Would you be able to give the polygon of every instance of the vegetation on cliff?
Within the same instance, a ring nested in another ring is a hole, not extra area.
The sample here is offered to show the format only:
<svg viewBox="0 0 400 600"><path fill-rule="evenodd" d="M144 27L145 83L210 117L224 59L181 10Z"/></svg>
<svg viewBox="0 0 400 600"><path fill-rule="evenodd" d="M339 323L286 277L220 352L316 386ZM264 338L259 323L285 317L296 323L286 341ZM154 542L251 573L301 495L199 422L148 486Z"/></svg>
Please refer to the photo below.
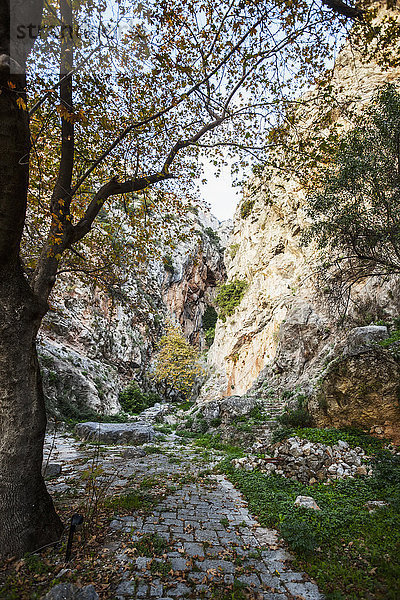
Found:
<svg viewBox="0 0 400 600"><path fill-rule="evenodd" d="M223 285L219 288L216 298L216 303L220 310L219 315L222 321L225 321L227 316L231 316L239 305L246 291L248 285L246 281L237 279L234 280Z"/></svg>
<svg viewBox="0 0 400 600"><path fill-rule="evenodd" d="M335 296L346 303L352 285L367 276L400 273L400 193L399 184L400 162L400 94L396 85L387 83L376 95L356 120L356 126L342 137L334 155L325 169L319 171L319 188L315 194L309 195L306 210L312 222L305 235L305 240L315 242L324 260L321 278L325 279Z"/></svg>

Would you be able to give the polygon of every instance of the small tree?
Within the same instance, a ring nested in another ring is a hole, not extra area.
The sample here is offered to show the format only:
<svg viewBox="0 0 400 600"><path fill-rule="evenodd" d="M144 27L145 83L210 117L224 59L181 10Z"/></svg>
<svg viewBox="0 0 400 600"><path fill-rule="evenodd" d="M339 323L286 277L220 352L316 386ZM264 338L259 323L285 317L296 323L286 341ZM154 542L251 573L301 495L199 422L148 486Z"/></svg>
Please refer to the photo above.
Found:
<svg viewBox="0 0 400 600"><path fill-rule="evenodd" d="M352 286L364 277L400 273L400 94L394 85L388 84L379 91L361 115L355 128L343 136L333 160L322 173L320 189L308 198L307 213L313 223L305 233L305 242L315 242L324 260L322 272L337 300L344 301L347 306Z"/></svg>
<svg viewBox="0 0 400 600"><path fill-rule="evenodd" d="M202 373L202 369L199 363L198 353L186 340L179 326L170 325L167 329L166 333L160 340L159 344L160 348L154 373L154 377L157 382L164 385L166 394L170 391L175 391L184 397L189 397L193 389L196 378Z"/></svg>

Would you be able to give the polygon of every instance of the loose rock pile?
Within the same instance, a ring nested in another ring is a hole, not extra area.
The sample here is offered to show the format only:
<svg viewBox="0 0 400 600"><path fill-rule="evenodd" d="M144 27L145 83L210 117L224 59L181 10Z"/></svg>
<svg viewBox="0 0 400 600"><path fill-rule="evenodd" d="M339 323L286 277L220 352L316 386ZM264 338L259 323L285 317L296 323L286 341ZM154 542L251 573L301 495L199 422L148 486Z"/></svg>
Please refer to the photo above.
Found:
<svg viewBox="0 0 400 600"><path fill-rule="evenodd" d="M298 437L292 437L276 445L272 456L264 453L262 448L256 448L258 452L263 453L263 459L253 455L238 459L233 459L232 464L237 468L242 468L246 470L252 470L256 469L268 474L275 473L298 481L305 484L312 484L317 482L348 478L360 475L372 475L372 469L366 464L368 457L360 447L350 448L347 442L339 440L337 444L330 446L319 443L314 443Z"/></svg>

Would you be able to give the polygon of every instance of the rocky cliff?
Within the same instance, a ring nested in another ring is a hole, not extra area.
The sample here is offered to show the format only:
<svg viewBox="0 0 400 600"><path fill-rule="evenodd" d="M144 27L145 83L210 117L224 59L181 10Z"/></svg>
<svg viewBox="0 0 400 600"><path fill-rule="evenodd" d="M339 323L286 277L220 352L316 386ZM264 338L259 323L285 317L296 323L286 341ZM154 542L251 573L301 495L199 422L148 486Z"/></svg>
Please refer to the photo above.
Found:
<svg viewBox="0 0 400 600"><path fill-rule="evenodd" d="M248 286L240 305L226 321L218 320L215 339L208 355L210 378L201 391L200 404L219 397L245 394L265 396L273 390L279 393L298 388L311 395L315 393L321 375L329 364L341 354L350 330L355 327L367 325L379 319L391 319L400 315L399 278L363 280L354 291L345 327L340 327L332 316L322 290L314 288L313 276L318 264L312 248L301 245L301 235L306 223L303 209L305 190L297 178L289 171L272 170L251 180L235 214L233 230L225 255L228 281L245 280ZM337 58L330 82L335 103L335 121L350 127L347 115L369 100L376 89L386 82L400 81L400 68L383 69L376 62L365 60L360 49L347 43ZM312 130L319 126L321 114L331 108L320 105L317 91L307 94L307 106L299 129ZM386 397L394 410L387 410L387 418L371 414L364 424L372 426L377 420L384 421L400 419L397 390L386 391ZM329 411L329 399L323 393L326 412L325 418L319 418L321 424L335 424L334 410ZM356 419L357 406L353 406L340 424L360 425L362 418ZM369 406L376 404L384 386L383 382L376 387L375 400L370 397ZM352 369L356 363L367 365L368 359L352 357ZM342 404L350 400L350 394L342 393ZM399 9L389 12L398 17ZM342 384L336 379L336 388Z"/></svg>
<svg viewBox="0 0 400 600"><path fill-rule="evenodd" d="M192 222L188 229L187 239L176 248L172 257L149 264L146 277L137 277L133 272L129 274L118 295L111 295L93 285L83 283L69 275L60 280L51 302L51 309L44 322L39 337L38 349L41 362L45 393L50 414L54 415L78 417L89 408L101 413L116 413L119 409L118 394L132 377L145 384L147 368L154 352L156 340L162 333L164 323L169 320L179 322L189 339L201 348L204 344L202 329L202 316L216 286L226 275L222 257L223 250L218 233L221 224L207 210L192 215Z"/></svg>

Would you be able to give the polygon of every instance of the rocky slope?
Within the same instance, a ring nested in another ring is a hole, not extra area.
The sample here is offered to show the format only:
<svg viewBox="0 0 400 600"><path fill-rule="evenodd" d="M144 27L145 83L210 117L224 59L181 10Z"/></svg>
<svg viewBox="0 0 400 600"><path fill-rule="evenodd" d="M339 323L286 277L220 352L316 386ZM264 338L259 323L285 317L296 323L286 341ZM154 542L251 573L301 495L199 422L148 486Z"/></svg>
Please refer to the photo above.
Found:
<svg viewBox="0 0 400 600"><path fill-rule="evenodd" d="M255 178L250 182L244 197L235 214L233 230L225 256L228 281L245 280L248 288L238 308L224 322L218 320L215 339L208 355L210 378L203 389L199 400L200 404L217 398L246 393L260 397L273 391L282 392L298 388L312 395L319 378L331 361L341 357L346 370L350 359L342 354L350 328L368 325L373 321L397 317L400 313L399 279L393 276L390 281L377 278L363 281L354 292L346 327L339 327L331 314L324 293L314 287L312 276L318 266L312 248L301 246L301 234L306 223L303 208L305 190L294 176L275 170L271 176ZM334 119L349 127L346 114L369 100L376 89L386 82L400 81L400 68L383 69L373 62L365 62L357 48L346 45L338 56L331 80L338 110ZM382 391L383 382L368 406L375 406L366 425L390 420L400 423L397 389ZM303 126L306 130L314 129L324 107L308 101L308 108L304 115ZM320 419L322 425L336 423L329 395L323 393L323 399L313 405L315 414L323 404L331 418ZM357 402L347 410L347 418L342 419L341 424L360 424ZM365 348L361 342L360 351L352 356L352 368L366 366ZM392 408L381 415L377 407L382 392ZM343 391L341 405L350 401L350 396ZM341 388L343 382L336 379L336 389ZM397 367L391 374L398 377ZM398 17L399 9L391 11ZM331 379L324 386L329 389Z"/></svg>
<svg viewBox="0 0 400 600"><path fill-rule="evenodd" d="M149 266L147 278L139 278L130 274L118 297L112 297L92 285L83 283L69 276L58 282L57 290L39 336L38 350L41 361L45 393L50 414L54 415L79 417L87 408L106 414L119 412L118 393L132 377L141 382L145 380L147 367L153 354L156 340L162 332L164 323L169 319L180 323L188 338L202 349L204 342L201 328L203 314L217 284L225 275L221 248L217 231L221 224L209 212L202 212L192 215L193 232L175 251L170 263L156 262Z"/></svg>

